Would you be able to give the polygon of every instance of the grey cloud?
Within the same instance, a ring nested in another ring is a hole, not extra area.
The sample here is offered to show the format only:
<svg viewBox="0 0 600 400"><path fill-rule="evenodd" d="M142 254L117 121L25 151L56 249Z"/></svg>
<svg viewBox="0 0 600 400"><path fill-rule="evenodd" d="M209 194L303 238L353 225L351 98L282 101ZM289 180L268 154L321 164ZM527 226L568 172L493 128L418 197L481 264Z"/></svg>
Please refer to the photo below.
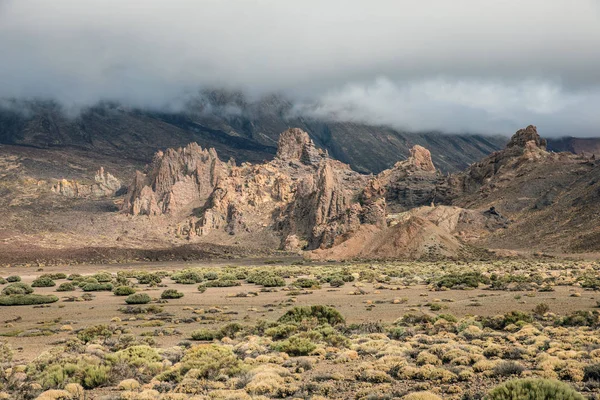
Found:
<svg viewBox="0 0 600 400"><path fill-rule="evenodd" d="M203 87L237 88L254 97L277 91L295 100L296 111L325 117L388 124L407 129L506 133L531 122L556 135L576 127L579 135L600 134L595 110L600 106L600 8L596 0L569 1L565 0L489 0L394 0L313 0L295 1L269 0L0 0L0 97L54 97L69 107L85 106L107 99L142 107L176 107Z"/></svg>

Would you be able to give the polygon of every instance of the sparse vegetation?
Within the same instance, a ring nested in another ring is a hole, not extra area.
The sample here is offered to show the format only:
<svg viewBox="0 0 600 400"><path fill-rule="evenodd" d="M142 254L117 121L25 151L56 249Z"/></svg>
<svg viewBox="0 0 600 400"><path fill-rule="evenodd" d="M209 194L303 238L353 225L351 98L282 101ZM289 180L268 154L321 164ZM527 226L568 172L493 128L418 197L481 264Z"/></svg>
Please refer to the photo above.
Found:
<svg viewBox="0 0 600 400"><path fill-rule="evenodd" d="M152 300L148 294L144 293L136 293L129 295L124 301L128 304L146 304L150 302Z"/></svg>
<svg viewBox="0 0 600 400"><path fill-rule="evenodd" d="M311 269L301 265L197 267L178 272L143 272L131 270L73 277L57 286L56 291L114 284L113 293L121 298L104 293L71 293L58 304L32 303L32 307L46 307L37 323L21 322L17 317L5 319L0 333L9 343L13 338L58 335L46 349L25 362L1 361L6 347L0 343L0 383L2 390L17 393L6 383L10 373L26 373L23 387L40 383L33 396L63 395L68 389L94 395L99 387L107 394L128 399L145 398L170 400L209 393L214 397L329 398L333 397L430 399L525 398L553 393L576 399L577 390L600 396L600 351L597 347L599 311L589 308L590 296L570 297L579 291L580 276L589 273L596 265L573 263L568 273L555 273L563 265L530 262L509 263L501 262L465 265L450 263L359 263L311 265ZM8 303L30 303L16 300L17 296L41 296L24 282L5 283L2 291L19 293L0 297ZM192 295L203 299L202 306L183 300L183 306L154 304ZM497 292L499 286L506 285L506 290L531 284L531 289L509 295ZM106 316L106 308L112 312L104 321L86 325L84 318ZM78 305L83 314L70 313L71 302L87 301ZM141 278L149 287L136 287L134 278ZM557 386L555 380L563 380L570 391ZM573 308L568 302L580 302L582 309ZM227 290L230 284L243 285L240 289ZM200 285L201 296L190 283ZM534 288L554 288L549 293ZM274 286L269 286L271 278L279 282ZM543 379L545 383L523 383ZM169 338L168 345L158 338Z"/></svg>

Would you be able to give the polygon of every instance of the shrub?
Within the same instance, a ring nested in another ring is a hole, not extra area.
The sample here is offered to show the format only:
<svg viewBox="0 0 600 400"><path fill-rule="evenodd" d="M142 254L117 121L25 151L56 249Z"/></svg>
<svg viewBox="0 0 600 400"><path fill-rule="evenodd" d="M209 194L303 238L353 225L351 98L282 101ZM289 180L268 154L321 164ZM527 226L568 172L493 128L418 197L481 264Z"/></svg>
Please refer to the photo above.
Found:
<svg viewBox="0 0 600 400"><path fill-rule="evenodd" d="M493 400L527 400L531 399L540 400L552 400L556 399L565 400L584 400L584 397L567 384L558 381L543 379L520 379L509 381L496 387L489 392L486 399Z"/></svg>
<svg viewBox="0 0 600 400"><path fill-rule="evenodd" d="M151 299L149 295L145 293L135 293L128 296L125 301L128 304L145 304L150 303Z"/></svg>
<svg viewBox="0 0 600 400"><path fill-rule="evenodd" d="M219 280L214 280L208 281L202 285L206 287L228 287L239 286L242 284L238 281L234 280L225 280L217 279Z"/></svg>
<svg viewBox="0 0 600 400"><path fill-rule="evenodd" d="M217 273L213 271L212 271L205 273L204 276L205 279L210 281L211 280L217 280L219 277Z"/></svg>
<svg viewBox="0 0 600 400"><path fill-rule="evenodd" d="M293 336L288 339L283 341L276 342L272 344L272 348L277 351L284 352L292 356L304 356L309 354L316 349L316 345L309 339L297 336Z"/></svg>
<svg viewBox="0 0 600 400"><path fill-rule="evenodd" d="M320 286L319 282L317 280L305 278L300 278L293 282L292 285L293 286L301 288L319 288Z"/></svg>
<svg viewBox="0 0 600 400"><path fill-rule="evenodd" d="M135 293L137 291L133 288L128 286L119 286L114 289L113 292L116 296L128 296Z"/></svg>
<svg viewBox="0 0 600 400"><path fill-rule="evenodd" d="M8 282L4 279L5 278L0 277L0 284L4 285L5 284Z"/></svg>
<svg viewBox="0 0 600 400"><path fill-rule="evenodd" d="M112 276L110 273L106 272L100 272L93 275L94 280L95 279L99 282L104 283L113 281L112 280Z"/></svg>
<svg viewBox="0 0 600 400"><path fill-rule="evenodd" d="M442 400L442 398L432 393L427 391L422 391L424 392L414 392L402 397L401 400Z"/></svg>
<svg viewBox="0 0 600 400"><path fill-rule="evenodd" d="M19 276L14 276L14 275L6 278L6 281L10 283L19 282L21 281L21 277Z"/></svg>
<svg viewBox="0 0 600 400"><path fill-rule="evenodd" d="M29 294L33 293L34 290L27 284L19 282L14 283L10 284L9 285L3 288L2 293L4 295Z"/></svg>
<svg viewBox="0 0 600 400"><path fill-rule="evenodd" d="M45 274L40 277L49 277L50 279L55 280L66 279L67 277L67 275L63 273L55 273L51 274Z"/></svg>
<svg viewBox="0 0 600 400"><path fill-rule="evenodd" d="M70 274L67 278L67 280L73 281L74 280L78 279L83 278L81 274Z"/></svg>
<svg viewBox="0 0 600 400"><path fill-rule="evenodd" d="M584 380L587 381L593 381L600 382L600 364L591 364L593 365L589 365L584 368Z"/></svg>
<svg viewBox="0 0 600 400"><path fill-rule="evenodd" d="M588 311L580 310L572 313L556 321L556 325L569 326L594 326L597 324L598 316L599 315L598 311Z"/></svg>
<svg viewBox="0 0 600 400"><path fill-rule="evenodd" d="M193 331L191 334L191 338L194 340L205 341L211 341L215 339L217 335L218 334L214 331L209 329L204 328Z"/></svg>
<svg viewBox="0 0 600 400"><path fill-rule="evenodd" d="M295 307L287 311L283 316L279 318L278 322L283 323L299 323L307 319L316 319L319 324L328 324L333 326L339 324L343 324L345 321L343 317L335 308L319 305L312 306L301 306Z"/></svg>
<svg viewBox="0 0 600 400"><path fill-rule="evenodd" d="M77 288L76 287L72 282L64 282L59 285L59 287L55 290L59 292L73 291Z"/></svg>
<svg viewBox="0 0 600 400"><path fill-rule="evenodd" d="M473 288L477 288L479 285L479 283L489 283L489 279L477 272L466 272L468 273L456 274L450 274L442 277L434 284L439 288L464 288L468 287Z"/></svg>
<svg viewBox="0 0 600 400"><path fill-rule="evenodd" d="M526 369L522 365L513 361L502 361L493 368L494 375L499 376L503 376L503 377L515 375L519 375Z"/></svg>
<svg viewBox="0 0 600 400"><path fill-rule="evenodd" d="M184 296L184 294L180 292L175 289L167 289L162 292L161 297L163 299L176 299L180 298Z"/></svg>
<svg viewBox="0 0 600 400"><path fill-rule="evenodd" d="M59 300L57 296L51 295L29 294L12 294L10 295L4 295L0 296L0 306L10 306L27 305L31 305L46 304L55 302Z"/></svg>
<svg viewBox="0 0 600 400"><path fill-rule="evenodd" d="M330 287L342 287L345 283L345 281L340 277L336 277L329 280Z"/></svg>
<svg viewBox="0 0 600 400"><path fill-rule="evenodd" d="M220 375L233 376L241 371L241 363L230 348L224 347L214 344L200 344L190 348L185 354L181 361L181 373L184 374L193 368L197 379L202 378L210 379Z"/></svg>
<svg viewBox="0 0 600 400"><path fill-rule="evenodd" d="M162 281L161 277L157 274L144 273L136 276L136 280L137 279L139 284L148 284L148 285L161 283Z"/></svg>
<svg viewBox="0 0 600 400"><path fill-rule="evenodd" d="M107 338L111 336L112 334L111 330L105 325L94 325L96 326L91 326L83 329L77 332L77 337L85 343L88 343L99 337Z"/></svg>
<svg viewBox="0 0 600 400"><path fill-rule="evenodd" d="M112 291L113 287L114 286L110 283L88 283L84 285L83 284L82 288L84 292L99 291Z"/></svg>
<svg viewBox="0 0 600 400"><path fill-rule="evenodd" d="M105 384L109 381L109 377L110 367L101 365L87 365L83 370L82 383L83 387L87 389L92 389L101 386Z"/></svg>
<svg viewBox="0 0 600 400"><path fill-rule="evenodd" d="M252 283L266 287L280 287L285 286L285 281L282 277L267 271L259 271L253 273L248 276L247 281L250 283Z"/></svg>
<svg viewBox="0 0 600 400"><path fill-rule="evenodd" d="M550 308L548 304L546 303L541 303L539 304L538 304L534 307L533 312L535 315L542 316L548 312L549 312Z"/></svg>
<svg viewBox="0 0 600 400"><path fill-rule="evenodd" d="M40 276L32 282L31 286L34 287L52 287L56 285L55 283L50 277L46 276Z"/></svg>
<svg viewBox="0 0 600 400"><path fill-rule="evenodd" d="M134 366L139 367L147 365L153 362L157 362L162 360L162 359L155 349L147 345L135 345L119 351L114 355L117 360Z"/></svg>
<svg viewBox="0 0 600 400"><path fill-rule="evenodd" d="M199 283L203 281L204 277L200 272L192 271L182 271L171 276L172 280L179 284L194 284Z"/></svg>
<svg viewBox="0 0 600 400"><path fill-rule="evenodd" d="M297 326L292 324L282 324L265 330L264 334L276 340L284 339L288 337L297 331Z"/></svg>

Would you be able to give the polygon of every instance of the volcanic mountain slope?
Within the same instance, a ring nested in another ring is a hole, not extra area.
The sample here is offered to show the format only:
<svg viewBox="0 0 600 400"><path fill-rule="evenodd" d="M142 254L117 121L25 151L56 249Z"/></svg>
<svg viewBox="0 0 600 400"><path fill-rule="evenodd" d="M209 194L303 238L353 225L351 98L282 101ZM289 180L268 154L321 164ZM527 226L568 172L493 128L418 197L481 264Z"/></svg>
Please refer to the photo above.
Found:
<svg viewBox="0 0 600 400"><path fill-rule="evenodd" d="M579 155L568 153L554 153L546 150L546 141L539 136L534 126L529 126L515 134L505 149L488 156L465 171L450 178L450 183L453 189L453 204L464 207L483 209L493 207L512 221L506 229L490 236L480 244L487 247L498 248L554 250L560 249L565 252L580 251L600 251L599 231L600 211L600 165L593 156Z"/></svg>
<svg viewBox="0 0 600 400"><path fill-rule="evenodd" d="M381 126L323 120L298 116L291 103L280 96L269 96L252 102L237 92L209 91L177 112L154 112L128 108L117 104L102 104L83 110L70 118L57 103L38 101L34 102L16 101L9 107L0 108L0 143L48 148L73 148L90 150L100 154L134 160L134 162L151 162L155 151L185 146L195 141L205 148L214 148L224 161L232 157L239 162L247 161L256 163L272 159L275 155L279 134L293 125L307 132L319 147L328 151L332 157L350 165L355 170L365 173L382 171L401 159L406 159L412 146L418 144L431 150L436 164L445 172L462 170L473 162L503 146L506 141L505 137L490 137L475 135L446 135L439 133L408 133Z"/></svg>

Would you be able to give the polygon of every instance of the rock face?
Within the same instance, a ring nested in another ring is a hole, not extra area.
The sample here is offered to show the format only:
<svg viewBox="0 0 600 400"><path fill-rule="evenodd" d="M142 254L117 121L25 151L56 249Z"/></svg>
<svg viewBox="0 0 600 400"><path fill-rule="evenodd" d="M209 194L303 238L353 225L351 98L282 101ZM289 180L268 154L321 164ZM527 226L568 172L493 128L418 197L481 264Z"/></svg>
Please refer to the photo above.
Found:
<svg viewBox="0 0 600 400"><path fill-rule="evenodd" d="M512 137L505 149L493 153L479 162L474 164L465 171L455 175L449 180L449 184L454 192L453 197L457 198L462 196L476 193L482 190L486 191L490 189L489 185L493 178L502 171L516 170L522 164L547 158L553 156L546 151L546 140L540 137L535 126L531 125L526 128L517 131Z"/></svg>
<svg viewBox="0 0 600 400"><path fill-rule="evenodd" d="M95 176L95 183L90 185L88 184L83 184L76 181L71 181L63 179L54 184L51 189L53 192L67 197L76 198L97 197L95 198L107 197L111 197L117 194L124 188L120 180L104 170L102 166L97 172Z"/></svg>
<svg viewBox="0 0 600 400"><path fill-rule="evenodd" d="M411 155L407 160L398 162L390 169L383 171L370 181L361 196L363 201L371 201L378 198L384 198L389 211L393 213L402 212L416 207L434 204L449 204L448 189L446 182L446 178L435 169L429 150L417 145L410 150Z"/></svg>
<svg viewBox="0 0 600 400"><path fill-rule="evenodd" d="M189 207L203 203L213 191L220 178L227 176L228 172L232 165L221 162L214 149L202 149L197 143L192 143L187 146L176 150L170 149L156 153L152 163L145 174L138 171L129 189L123 207L128 213L135 215L157 215L187 211Z"/></svg>
<svg viewBox="0 0 600 400"><path fill-rule="evenodd" d="M281 133L278 142L278 149L276 154L276 158L283 161L289 161L291 162L298 161L306 165L318 165L323 159L327 158L327 154L321 150L316 148L314 142L310 139L309 134L297 128L292 128Z"/></svg>

